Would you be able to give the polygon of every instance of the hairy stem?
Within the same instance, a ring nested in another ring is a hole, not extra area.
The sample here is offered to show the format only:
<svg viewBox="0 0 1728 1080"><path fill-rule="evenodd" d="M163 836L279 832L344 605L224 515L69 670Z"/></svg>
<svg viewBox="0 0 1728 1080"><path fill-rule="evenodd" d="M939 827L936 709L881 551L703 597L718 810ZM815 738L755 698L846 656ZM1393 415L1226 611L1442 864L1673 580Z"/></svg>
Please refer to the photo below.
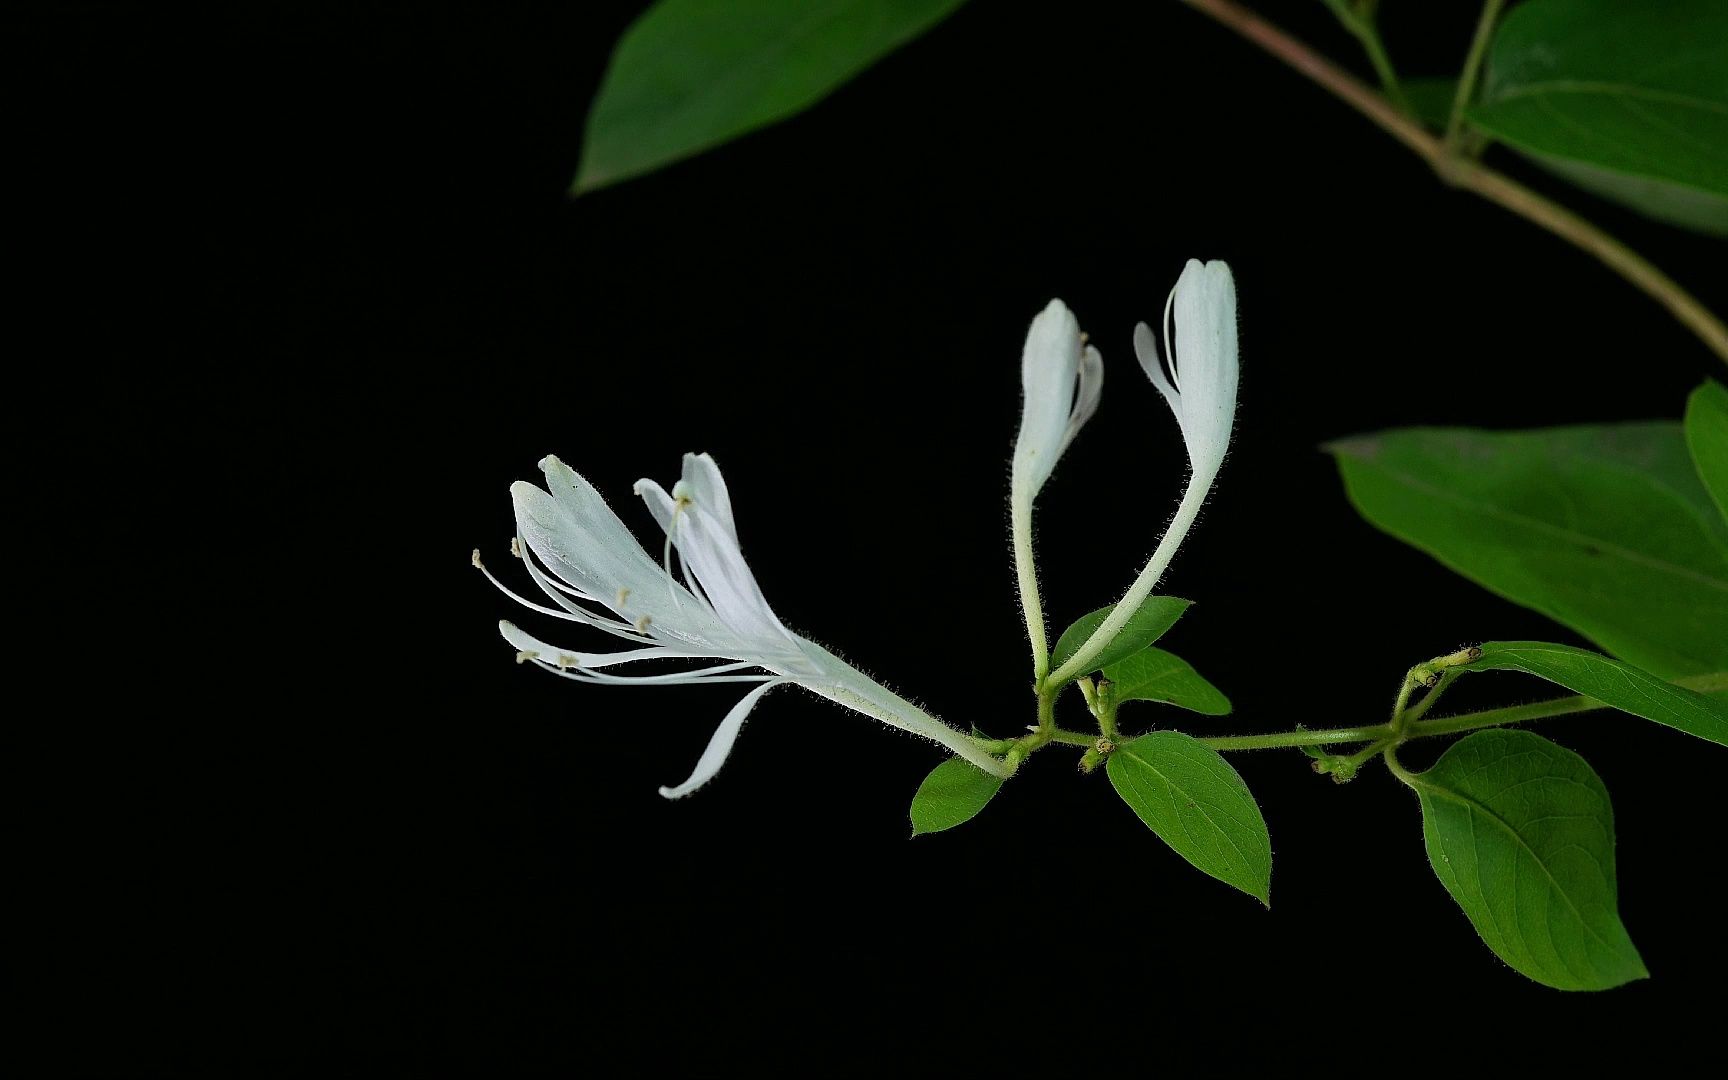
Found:
<svg viewBox="0 0 1728 1080"><path fill-rule="evenodd" d="M1031 500L1011 499L1011 524L1013 551L1019 588L1033 659L1035 681L1041 681L1048 672L1049 662L1047 635L1041 603L1031 539L1032 511Z"/></svg>
<svg viewBox="0 0 1728 1080"><path fill-rule="evenodd" d="M1092 662L1116 636L1156 585L1193 523L1209 491L1214 475L1190 474L1187 489L1175 515L1146 566L1103 622L1067 662L1049 675L1045 685L1060 687L1075 677L1092 670Z"/></svg>
<svg viewBox="0 0 1728 1080"><path fill-rule="evenodd" d="M1294 731L1262 735L1254 735L1200 738L1202 744L1221 752L1326 745L1379 740L1395 735L1390 724L1337 729L1298 729Z"/></svg>
<svg viewBox="0 0 1728 1080"><path fill-rule="evenodd" d="M1298 729L1294 731L1263 735L1203 738L1198 741L1214 749L1224 751L1266 749L1374 741L1397 735L1403 741L1607 708L1602 702L1581 694L1537 703L1468 713L1428 720L1419 719L1430 699L1403 713L1404 725L1401 731L1394 730L1394 724L1323 730ZM1672 684L1702 693L1710 693L1728 690L1728 673L1718 672L1673 679ZM1431 696L1445 686L1451 673L1442 673L1442 684L1430 692Z"/></svg>
<svg viewBox="0 0 1728 1080"><path fill-rule="evenodd" d="M1643 257L1589 221L1473 159L1457 153L1386 98L1304 44L1233 0L1184 0L1188 4L1277 57L1361 113L1430 164L1445 182L1475 193L1531 221L1590 254L1661 304L1724 361L1728 361L1728 327L1696 298Z"/></svg>

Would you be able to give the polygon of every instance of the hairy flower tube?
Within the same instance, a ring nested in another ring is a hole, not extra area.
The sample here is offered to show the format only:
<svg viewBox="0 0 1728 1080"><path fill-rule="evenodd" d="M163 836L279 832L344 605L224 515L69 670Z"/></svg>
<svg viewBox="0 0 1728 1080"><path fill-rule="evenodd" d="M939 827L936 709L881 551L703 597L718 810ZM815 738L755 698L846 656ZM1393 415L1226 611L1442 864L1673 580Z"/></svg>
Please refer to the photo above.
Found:
<svg viewBox="0 0 1728 1080"><path fill-rule="evenodd" d="M521 481L512 486L518 541L513 548L552 607L518 596L487 571L494 584L533 611L606 632L631 646L624 650L598 653L563 649L545 643L507 621L499 625L504 638L518 650L518 659L578 682L639 685L757 683L722 720L687 781L659 791L666 798L678 798L703 785L720 770L753 706L772 687L791 683L885 723L935 741L988 772L1006 776L1011 768L982 750L974 739L945 725L811 641L789 631L769 607L741 553L729 493L717 464L706 454L686 454L681 478L669 494L654 480L639 480L633 490L645 501L665 536L662 559L651 557L590 483L553 456L541 460L545 489ZM656 660L709 662L682 670L629 676L611 669ZM672 571L674 552L683 567L683 582Z"/></svg>
<svg viewBox="0 0 1728 1080"><path fill-rule="evenodd" d="M1103 361L1097 349L1086 344L1075 315L1059 300L1052 300L1030 325L1023 348L1021 366L1023 398L1021 422L1012 461L1010 506L1016 570L1032 648L1036 677L1042 678L1048 666L1048 648L1031 547L1032 504L1064 451L1099 406L1103 379Z"/></svg>
<svg viewBox="0 0 1728 1080"><path fill-rule="evenodd" d="M1236 297L1232 274L1225 262L1189 260L1166 301L1164 314L1165 348L1170 368L1166 375L1150 328L1140 323L1133 338L1140 363L1171 409L1181 429L1190 460L1190 473L1184 497L1151 558L1111 613L1061 668L1049 674L1047 682L1058 685L1088 671L1087 666L1114 638L1158 582L1193 523L1221 467L1233 426L1239 374Z"/></svg>

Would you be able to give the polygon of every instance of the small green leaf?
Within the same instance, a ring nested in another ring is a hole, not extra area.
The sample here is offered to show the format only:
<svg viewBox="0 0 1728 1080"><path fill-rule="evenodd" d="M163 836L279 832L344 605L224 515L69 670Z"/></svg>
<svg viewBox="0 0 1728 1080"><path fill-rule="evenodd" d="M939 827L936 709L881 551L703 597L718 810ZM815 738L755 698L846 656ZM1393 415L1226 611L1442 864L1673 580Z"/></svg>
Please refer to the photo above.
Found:
<svg viewBox="0 0 1728 1080"><path fill-rule="evenodd" d="M1227 715L1233 710L1229 699L1185 661L1171 653L1152 647L1105 667L1102 674L1112 685L1112 698L1118 702L1141 700L1163 702L1206 715Z"/></svg>
<svg viewBox="0 0 1728 1080"><path fill-rule="evenodd" d="M981 812L1003 784L1003 779L987 773L959 757L953 757L936 766L920 785L911 803L910 814L914 836L950 829L967 821Z"/></svg>
<svg viewBox="0 0 1728 1080"><path fill-rule="evenodd" d="M580 193L660 168L796 114L814 104L890 52L935 26L965 0L659 0L629 27L619 41L588 118L580 169L573 190Z"/></svg>
<svg viewBox="0 0 1728 1080"><path fill-rule="evenodd" d="M1627 0L1529 0L1512 10L1500 24L1488 52L1482 95L1468 113L1471 123L1575 184L1661 220L1718 235L1728 235L1728 5L1718 0L1663 0L1658 4Z"/></svg>
<svg viewBox="0 0 1728 1080"><path fill-rule="evenodd" d="M1728 670L1728 526L1700 482L1677 423L1632 423L1513 432L1411 428L1344 440L1329 447L1338 462L1350 499L1366 520L1506 598L1543 612L1635 666L1665 677Z"/></svg>
<svg viewBox="0 0 1728 1080"><path fill-rule="evenodd" d="M1728 747L1728 703L1667 682L1635 667L1585 650L1553 643L1516 641L1486 643L1481 647L1482 657L1468 665L1467 670L1502 670L1523 672L1541 677L1617 709Z"/></svg>
<svg viewBox="0 0 1728 1080"><path fill-rule="evenodd" d="M1106 771L1117 793L1153 832L1196 868L1269 904L1271 854L1269 833L1258 806L1243 780L1221 755L1186 734L1158 730L1117 746L1107 759Z"/></svg>
<svg viewBox="0 0 1728 1080"><path fill-rule="evenodd" d="M1192 602L1181 598L1165 596L1149 596L1140 606L1111 642L1098 654L1088 671L1098 671L1148 647L1170 629ZM1051 668L1060 668L1103 623L1115 606L1106 606L1079 618L1062 633L1052 654Z"/></svg>
<svg viewBox="0 0 1728 1080"><path fill-rule="evenodd" d="M1581 757L1531 733L1511 730L1483 730L1458 741L1427 772L1404 776L1420 797L1427 853L1434 871L1490 949L1517 971L1544 985L1565 990L1603 990L1648 975L1618 915L1612 808L1602 781Z"/></svg>
<svg viewBox="0 0 1728 1080"><path fill-rule="evenodd" d="M1684 421L1685 437L1698 475L1724 517L1728 521L1728 388L1713 380L1708 380L1690 395Z"/></svg>

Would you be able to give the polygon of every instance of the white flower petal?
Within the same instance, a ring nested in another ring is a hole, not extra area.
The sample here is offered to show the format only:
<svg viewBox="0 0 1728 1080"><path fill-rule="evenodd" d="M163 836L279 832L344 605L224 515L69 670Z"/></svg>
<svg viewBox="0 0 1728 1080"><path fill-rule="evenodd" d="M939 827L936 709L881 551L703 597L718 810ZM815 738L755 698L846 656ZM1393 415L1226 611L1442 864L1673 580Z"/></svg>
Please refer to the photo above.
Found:
<svg viewBox="0 0 1728 1080"><path fill-rule="evenodd" d="M1060 453L1064 452L1083 426L1092 418L1100 404L1104 371L1101 355L1095 347L1087 346L1081 354L1075 400L1072 412L1065 430Z"/></svg>
<svg viewBox="0 0 1728 1080"><path fill-rule="evenodd" d="M714 516L733 542L737 543L737 533L729 491L718 466L709 454L686 453L683 459L683 469L680 483L686 490L687 496Z"/></svg>
<svg viewBox="0 0 1728 1080"><path fill-rule="evenodd" d="M775 680L766 683L748 693L735 705L718 726L690 776L685 782L674 787L660 787L659 792L664 798L673 799L683 797L700 787L717 774L729 755L745 720L763 695L785 680Z"/></svg>
<svg viewBox="0 0 1728 1080"><path fill-rule="evenodd" d="M1235 290L1229 267L1219 260L1204 264L1192 259L1186 265L1174 292L1175 343L1167 342L1176 358L1174 368L1182 400L1181 423L1194 471L1199 475L1215 475L1227 449L1234 417L1239 371Z"/></svg>
<svg viewBox="0 0 1728 1080"><path fill-rule="evenodd" d="M652 480L642 479L634 486L663 530L668 531L682 558L720 623L761 655L778 658L799 656L795 639L774 614L741 553L732 522L730 500L717 466L705 455L686 456L686 480L679 485L682 503ZM721 510L717 514L703 499L718 499ZM692 462L696 463L694 483L689 482Z"/></svg>
<svg viewBox="0 0 1728 1080"><path fill-rule="evenodd" d="M1023 408L1012 468L1015 497L1029 501L1048 479L1067 440L1074 407L1082 350L1078 320L1060 300L1052 300L1031 324L1023 347L1022 368Z"/></svg>
<svg viewBox="0 0 1728 1080"><path fill-rule="evenodd" d="M1142 321L1135 328L1133 342L1138 361L1152 383L1165 399L1180 425L1182 417L1182 412L1180 396L1166 374L1160 358L1155 336L1149 325Z"/></svg>

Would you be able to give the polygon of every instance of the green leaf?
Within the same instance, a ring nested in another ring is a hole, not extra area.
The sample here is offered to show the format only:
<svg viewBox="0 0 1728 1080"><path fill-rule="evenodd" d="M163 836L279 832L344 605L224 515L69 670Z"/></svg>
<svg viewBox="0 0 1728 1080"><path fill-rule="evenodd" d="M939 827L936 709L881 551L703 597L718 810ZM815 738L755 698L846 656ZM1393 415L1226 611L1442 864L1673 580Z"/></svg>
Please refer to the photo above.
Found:
<svg viewBox="0 0 1728 1080"><path fill-rule="evenodd" d="M1003 784L1003 779L987 773L959 757L953 757L936 766L920 785L912 800L910 814L914 836L950 829L967 821L981 812Z"/></svg>
<svg viewBox="0 0 1728 1080"><path fill-rule="evenodd" d="M1416 117L1425 125L1437 131L1443 131L1447 128L1457 89L1457 77L1416 77L1401 79L1400 85Z"/></svg>
<svg viewBox="0 0 1728 1080"><path fill-rule="evenodd" d="M1222 756L1186 734L1158 730L1116 747L1107 760L1106 771L1117 793L1153 832L1196 868L1269 904L1271 861L1270 837L1261 812L1243 780Z"/></svg>
<svg viewBox="0 0 1728 1080"><path fill-rule="evenodd" d="M1513 968L1543 985L1566 990L1604 990L1648 975L1618 915L1612 808L1603 782L1581 757L1534 734L1509 729L1475 732L1449 748L1429 771L1404 778L1417 791L1422 809L1426 849L1434 871L1491 950Z"/></svg>
<svg viewBox="0 0 1728 1080"><path fill-rule="evenodd" d="M1088 671L1098 671L1148 647L1170 629L1192 602L1181 598L1165 596L1150 596L1145 600L1108 645L1095 657ZM1115 606L1108 606L1092 612L1075 621L1062 633L1052 654L1051 667L1056 670L1069 660L1103 623Z"/></svg>
<svg viewBox="0 0 1728 1080"><path fill-rule="evenodd" d="M1678 426L1667 422L1500 433L1458 429L1403 429L1344 440L1331 446L1353 505L1368 521L1508 599L1529 606L1572 628L1627 662L1663 677L1728 670L1728 527L1697 478Z"/></svg>
<svg viewBox="0 0 1728 1080"><path fill-rule="evenodd" d="M1685 436L1697 473L1725 519L1728 520L1728 388L1713 380L1708 380L1690 395L1684 421Z"/></svg>
<svg viewBox="0 0 1728 1080"><path fill-rule="evenodd" d="M1102 676L1112 684L1111 695L1115 702L1139 700L1163 702L1206 715L1227 715L1233 710L1229 699L1183 659L1153 646L1104 668Z"/></svg>
<svg viewBox="0 0 1728 1080"><path fill-rule="evenodd" d="M1532 641L1488 642L1481 647L1481 658L1470 663L1465 670L1500 670L1526 672L1600 701L1609 706L1728 747L1728 703L1667 682L1637 668L1594 653L1564 645Z"/></svg>
<svg viewBox="0 0 1728 1080"><path fill-rule="evenodd" d="M1472 124L1581 187L1665 221L1718 235L1728 235L1728 5L1718 0L1530 0L1512 10L1499 26L1488 52L1482 97L1467 114Z"/></svg>
<svg viewBox="0 0 1728 1080"><path fill-rule="evenodd" d="M644 173L719 145L808 108L890 52L933 27L965 0L659 0L631 25L620 39L588 118L580 169L573 191L581 193Z"/></svg>

